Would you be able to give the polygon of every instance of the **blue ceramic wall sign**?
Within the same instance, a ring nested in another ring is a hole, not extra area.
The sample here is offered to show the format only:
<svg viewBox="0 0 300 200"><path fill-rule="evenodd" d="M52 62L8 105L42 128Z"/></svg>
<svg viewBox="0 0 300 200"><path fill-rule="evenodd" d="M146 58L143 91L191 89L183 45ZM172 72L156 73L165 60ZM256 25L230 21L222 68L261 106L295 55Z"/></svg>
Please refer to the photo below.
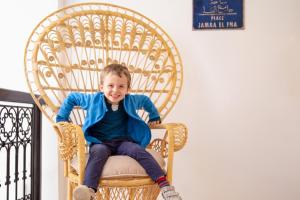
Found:
<svg viewBox="0 0 300 200"><path fill-rule="evenodd" d="M243 0L193 0L193 30L202 29L230 29L243 28Z"/></svg>

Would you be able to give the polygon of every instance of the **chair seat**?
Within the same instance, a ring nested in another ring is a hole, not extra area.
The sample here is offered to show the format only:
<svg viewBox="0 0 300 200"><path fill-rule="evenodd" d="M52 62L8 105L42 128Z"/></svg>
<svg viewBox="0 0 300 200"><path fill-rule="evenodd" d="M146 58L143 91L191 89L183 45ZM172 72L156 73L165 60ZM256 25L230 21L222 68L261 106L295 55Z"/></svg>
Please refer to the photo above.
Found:
<svg viewBox="0 0 300 200"><path fill-rule="evenodd" d="M105 165L102 173L101 178L122 178L141 177L146 177L148 176L146 172L142 166L134 159L128 156L120 155L116 155L114 156L110 156ZM165 165L166 165L165 161L161 155L161 154L151 149L146 149L154 158L158 163L163 170L165 170ZM71 165L76 171L77 173L78 169L78 157L76 157L71 161ZM88 160L89 155L87 152L86 156L86 160Z"/></svg>

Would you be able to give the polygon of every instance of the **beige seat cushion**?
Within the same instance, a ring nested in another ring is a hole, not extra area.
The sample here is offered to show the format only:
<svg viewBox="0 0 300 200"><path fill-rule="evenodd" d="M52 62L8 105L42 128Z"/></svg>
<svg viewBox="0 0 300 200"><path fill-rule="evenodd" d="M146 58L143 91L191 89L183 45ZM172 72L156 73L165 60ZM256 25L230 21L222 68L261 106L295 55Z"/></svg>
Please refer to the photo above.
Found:
<svg viewBox="0 0 300 200"><path fill-rule="evenodd" d="M128 156L118 155L114 156L110 156L105 165L102 174L101 178L111 178L130 177L144 177L148 176L143 167L134 159ZM146 149L154 158L158 163L163 170L165 167L165 162L161 154L151 149ZM78 159L76 156L71 162L71 166L76 170L78 170ZM88 159L88 153L86 159L87 161Z"/></svg>

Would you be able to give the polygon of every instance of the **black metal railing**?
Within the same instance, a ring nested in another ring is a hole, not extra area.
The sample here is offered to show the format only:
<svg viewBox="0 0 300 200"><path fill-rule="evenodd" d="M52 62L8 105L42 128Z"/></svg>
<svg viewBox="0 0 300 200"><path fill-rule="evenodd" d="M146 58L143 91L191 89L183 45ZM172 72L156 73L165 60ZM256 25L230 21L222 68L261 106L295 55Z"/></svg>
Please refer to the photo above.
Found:
<svg viewBox="0 0 300 200"><path fill-rule="evenodd" d="M29 94L27 93L3 89L0 88L0 200L41 200L41 115L40 111Z"/></svg>

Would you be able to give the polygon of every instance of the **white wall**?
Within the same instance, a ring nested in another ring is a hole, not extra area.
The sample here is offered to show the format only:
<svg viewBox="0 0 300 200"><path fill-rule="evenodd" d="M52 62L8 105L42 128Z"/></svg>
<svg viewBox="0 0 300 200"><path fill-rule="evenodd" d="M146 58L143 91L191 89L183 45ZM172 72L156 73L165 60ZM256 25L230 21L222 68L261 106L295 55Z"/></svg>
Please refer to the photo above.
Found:
<svg viewBox="0 0 300 200"><path fill-rule="evenodd" d="M185 199L226 200L296 200L300 199L300 193L298 189L300 182L300 119L298 115L300 108L300 66L297 57L300 51L300 13L298 9L300 5L299 0L273 0L261 1L257 0L245 1L245 30L199 31L192 31L192 1L174 0L148 0L142 1L111 0L106 2L110 2L130 8L142 13L162 26L176 42L184 63L185 80L182 95L167 120L184 122L188 125L190 133L189 140L185 149L176 154L174 184Z"/></svg>
<svg viewBox="0 0 300 200"><path fill-rule="evenodd" d="M188 125L190 132L189 142L184 150L176 154L174 183L185 199L226 200L279 200L284 199L295 200L300 198L300 192L296 191L300 183L299 162L300 149L299 120L300 99L299 80L300 66L296 56L299 51L300 36L299 20L300 15L297 10L300 5L298 0L290 0L283 2L278 0L260 1L245 1L245 30L215 31L192 31L192 1L172 0L160 0L135 1L113 0L105 1L128 7L142 13L160 24L169 34L173 38L181 53L185 68L185 78L182 96L167 121L183 121Z"/></svg>
<svg viewBox="0 0 300 200"><path fill-rule="evenodd" d="M27 1L1 1L1 7L0 18L1 22L0 41L0 59L1 63L0 70L1 68L0 77L0 87L3 88L21 91L30 92L26 84L23 61L24 50L27 40L33 29L41 19L57 8L57 1L25 0ZM42 137L42 200L52 199L58 195L57 182L58 182L57 171L57 159L56 136L51 127L47 119L43 118Z"/></svg>
<svg viewBox="0 0 300 200"><path fill-rule="evenodd" d="M200 199L209 200L300 200L299 186L300 182L300 119L298 115L300 108L300 63L298 59L300 48L299 0L287 0L245 1L245 30L232 30L192 31L192 0L147 0L141 1L119 0L106 0L109 2L136 10L158 23L174 40L181 54L184 64L184 85L181 97L166 121L185 122L189 128L189 139L186 147L175 155L174 184L183 197L188 200ZM36 23L56 7L55 3L30 0L14 4L6 1L1 17L2 27L10 27L13 23L6 21L7 16L16 15L12 20L19 23L20 28L14 27L12 32L1 31L1 54L2 61L0 87L26 90L25 80L21 71L23 67L23 50L26 38ZM54 173L57 167L55 146L52 142L56 140L53 131L44 132L43 167L43 189L43 200L52 199L57 189L53 181L57 180ZM10 13L9 7L15 7ZM33 3L37 9L33 10Z"/></svg>

